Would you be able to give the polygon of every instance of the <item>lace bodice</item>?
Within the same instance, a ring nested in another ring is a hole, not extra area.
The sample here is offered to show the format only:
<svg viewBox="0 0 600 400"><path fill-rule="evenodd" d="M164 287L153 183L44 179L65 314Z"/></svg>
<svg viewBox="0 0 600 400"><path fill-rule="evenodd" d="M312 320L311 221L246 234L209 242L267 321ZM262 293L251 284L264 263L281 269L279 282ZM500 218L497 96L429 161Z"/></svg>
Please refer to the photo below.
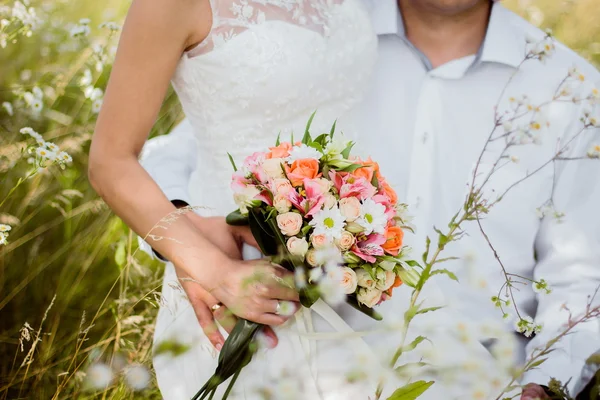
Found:
<svg viewBox="0 0 600 400"><path fill-rule="evenodd" d="M213 25L208 38L182 57L173 79L173 84L198 139L198 167L192 177L189 190L192 201L197 205L209 206L221 212L229 212L233 206L229 185L232 170L226 153L239 162L246 156L273 145L279 132L285 139L293 131L300 137L311 113L316 110L317 114L313 124L314 132L328 130L334 120L341 118L361 99L376 58L376 37L371 28L369 17L359 0L211 0Z"/></svg>

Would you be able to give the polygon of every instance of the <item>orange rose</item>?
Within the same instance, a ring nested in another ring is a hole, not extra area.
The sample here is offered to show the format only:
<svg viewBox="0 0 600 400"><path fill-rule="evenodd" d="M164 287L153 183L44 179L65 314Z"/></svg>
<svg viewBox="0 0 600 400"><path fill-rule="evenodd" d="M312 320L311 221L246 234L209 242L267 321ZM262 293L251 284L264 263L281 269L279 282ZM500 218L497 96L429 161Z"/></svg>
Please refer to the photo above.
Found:
<svg viewBox="0 0 600 400"><path fill-rule="evenodd" d="M391 255L396 256L399 252L402 247L403 243L403 238L404 234L401 228L396 226L389 226L386 231L385 238L386 236L386 242L382 246L385 252Z"/></svg>
<svg viewBox="0 0 600 400"><path fill-rule="evenodd" d="M392 204L397 204L398 200L398 197L395 191L387 182L383 181L381 182L380 183L380 187L384 194L388 196L389 197Z"/></svg>
<svg viewBox="0 0 600 400"><path fill-rule="evenodd" d="M358 164L363 165L363 167L357 169L351 174L356 177L361 177L365 178L369 182L371 182L376 171L378 171L379 166L369 158L366 162L359 159L354 161L354 162Z"/></svg>
<svg viewBox="0 0 600 400"><path fill-rule="evenodd" d="M292 146L289 142L285 142L278 145L280 146L270 148L271 152L267 154L266 158L268 159L275 158L283 158L288 157L292 148Z"/></svg>
<svg viewBox="0 0 600 400"><path fill-rule="evenodd" d="M319 164L318 160L312 159L301 159L294 161L291 167L286 166L287 175L293 186L297 187L302 185L305 178L313 179L318 177Z"/></svg>

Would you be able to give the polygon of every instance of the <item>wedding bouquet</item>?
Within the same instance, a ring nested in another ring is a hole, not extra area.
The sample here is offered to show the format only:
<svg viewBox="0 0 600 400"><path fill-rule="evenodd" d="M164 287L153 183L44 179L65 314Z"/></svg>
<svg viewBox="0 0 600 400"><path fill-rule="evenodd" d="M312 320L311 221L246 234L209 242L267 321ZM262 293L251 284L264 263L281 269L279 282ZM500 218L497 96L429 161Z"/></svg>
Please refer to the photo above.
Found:
<svg viewBox="0 0 600 400"><path fill-rule="evenodd" d="M345 301L360 311L376 319L382 319L373 308L392 296L393 290L405 282L411 286L418 281L418 274L412 270L413 262L407 260L403 245L405 223L401 215L406 206L398 203L398 197L379 170L378 164L370 159L364 161L350 155L354 143L335 135L335 123L329 133L324 133L313 139L309 131L314 114L312 114L301 142L277 142L268 151L255 153L247 157L239 170L230 156L234 171L231 184L238 209L227 217L227 223L234 225L248 224L264 255L294 273L296 286L303 306L310 307L320 298L330 302ZM213 376L193 399L211 398L219 385L230 377L234 376L224 398L228 395L241 369L249 363L255 350L254 336L262 325L241 319L226 341L220 353L218 367Z"/></svg>

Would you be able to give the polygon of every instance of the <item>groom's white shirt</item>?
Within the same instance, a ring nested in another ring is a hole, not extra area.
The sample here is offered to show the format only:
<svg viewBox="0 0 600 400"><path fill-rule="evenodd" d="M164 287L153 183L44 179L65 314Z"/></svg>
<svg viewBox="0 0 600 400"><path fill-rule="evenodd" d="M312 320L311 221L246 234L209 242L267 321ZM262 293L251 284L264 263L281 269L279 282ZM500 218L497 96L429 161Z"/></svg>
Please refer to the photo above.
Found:
<svg viewBox="0 0 600 400"><path fill-rule="evenodd" d="M400 198L410 204L418 234L410 241L418 250L427 233L436 238L430 227L435 225L443 229L460 206L466 193L466 184L478 155L494 125L494 108L507 81L519 69L499 106L500 111L509 109L507 98L527 94L534 105L550 98L570 67L577 66L586 76L586 83L600 83L600 74L583 59L562 45L558 45L556 54L544 65L538 61L529 61L520 67L526 53L525 38L542 39L543 33L499 4L494 5L485 41L479 53L432 69L427 59L406 40L396 0L366 0L373 17L373 25L379 36L379 57L370 91L353 120L358 131L369 135L358 139L360 152L378 161L383 173L397 190ZM554 336L567 320L566 304L575 317L584 311L588 298L600 283L600 229L598 209L600 202L600 162L585 160L558 165L554 201L556 209L567 214L560 223L549 217L540 220L535 211L549 198L553 179L552 168L546 168L510 193L483 221L483 226L509 272L523 276L545 279L553 289L550 295L536 295L529 286L516 292L516 299L523 314L533 316L545 329L526 345L528 354ZM463 286L439 278L438 282L475 325L501 313L490 301L504 281L497 263L474 223L466 227L471 234L448 248L448 254L463 258L445 265L458 274ZM189 201L187 186L196 162L196 142L189 122L185 121L169 135L150 140L144 149L143 164L170 199ZM489 184L498 191L523 177L550 157L559 138L573 133L579 124L580 106L572 103L550 105L547 117L551 125L541 136L541 145L515 148L511 154L521 160L504 167ZM563 338L557 349L540 368L528 373L523 382L547 383L551 376L566 382L572 376L570 388L581 389L578 378L588 356L600 349L600 325L596 320L580 327L575 334ZM582 155L587 149L592 133L588 132L571 150ZM490 167L491 158L484 157L482 171ZM600 133L594 132L595 140L600 141Z"/></svg>

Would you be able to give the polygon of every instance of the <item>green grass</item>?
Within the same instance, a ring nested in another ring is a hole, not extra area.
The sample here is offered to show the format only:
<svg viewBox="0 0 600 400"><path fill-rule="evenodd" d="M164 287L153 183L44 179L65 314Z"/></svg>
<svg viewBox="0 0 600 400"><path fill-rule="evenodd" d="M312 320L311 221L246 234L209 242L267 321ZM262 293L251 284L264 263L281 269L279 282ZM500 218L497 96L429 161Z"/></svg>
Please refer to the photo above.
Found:
<svg viewBox="0 0 600 400"><path fill-rule="evenodd" d="M38 12L42 18L41 24L31 37L16 36L17 41L0 50L0 102L10 101L16 110L12 117L0 108L0 204L30 167L21 151L25 146L25 137L18 132L22 127L30 126L71 154L75 162L64 171L54 166L23 183L0 208L0 222L12 225L8 246L0 246L0 399L133 398L133 394L119 379L105 392L86 392L83 383L83 372L92 360L110 361L115 354L123 354L128 361L150 365L153 322L157 309L156 290L160 288L161 267L139 252L134 255L136 244L135 236L103 205L89 185L86 171L88 146L95 119L91 101L86 98L79 82L86 68L91 69L95 87L104 88L110 69L109 59L101 72L94 70L98 60L91 48L91 42L110 37L108 31L96 27L106 19L122 20L128 4L119 1L93 2L63 1L37 2L32 5L39 9L52 5L47 13ZM559 39L596 63L600 63L600 14L594 0L569 1L543 0L520 1L511 0L506 3L528 17L540 19L540 11L544 14L542 25L553 28ZM172 92L166 100L152 135L168 132L181 115L181 110ZM32 90L35 85L45 91L43 111L36 117L22 102L23 92ZM70 38L66 28L83 17L92 18L90 38ZM136 398L159 399L160 395L154 383L143 393L134 394ZM21 330L26 322L32 327L31 339L20 345ZM31 363L22 365L33 346ZM108 54L115 43L113 38L108 41ZM41 342L34 342L39 329Z"/></svg>

